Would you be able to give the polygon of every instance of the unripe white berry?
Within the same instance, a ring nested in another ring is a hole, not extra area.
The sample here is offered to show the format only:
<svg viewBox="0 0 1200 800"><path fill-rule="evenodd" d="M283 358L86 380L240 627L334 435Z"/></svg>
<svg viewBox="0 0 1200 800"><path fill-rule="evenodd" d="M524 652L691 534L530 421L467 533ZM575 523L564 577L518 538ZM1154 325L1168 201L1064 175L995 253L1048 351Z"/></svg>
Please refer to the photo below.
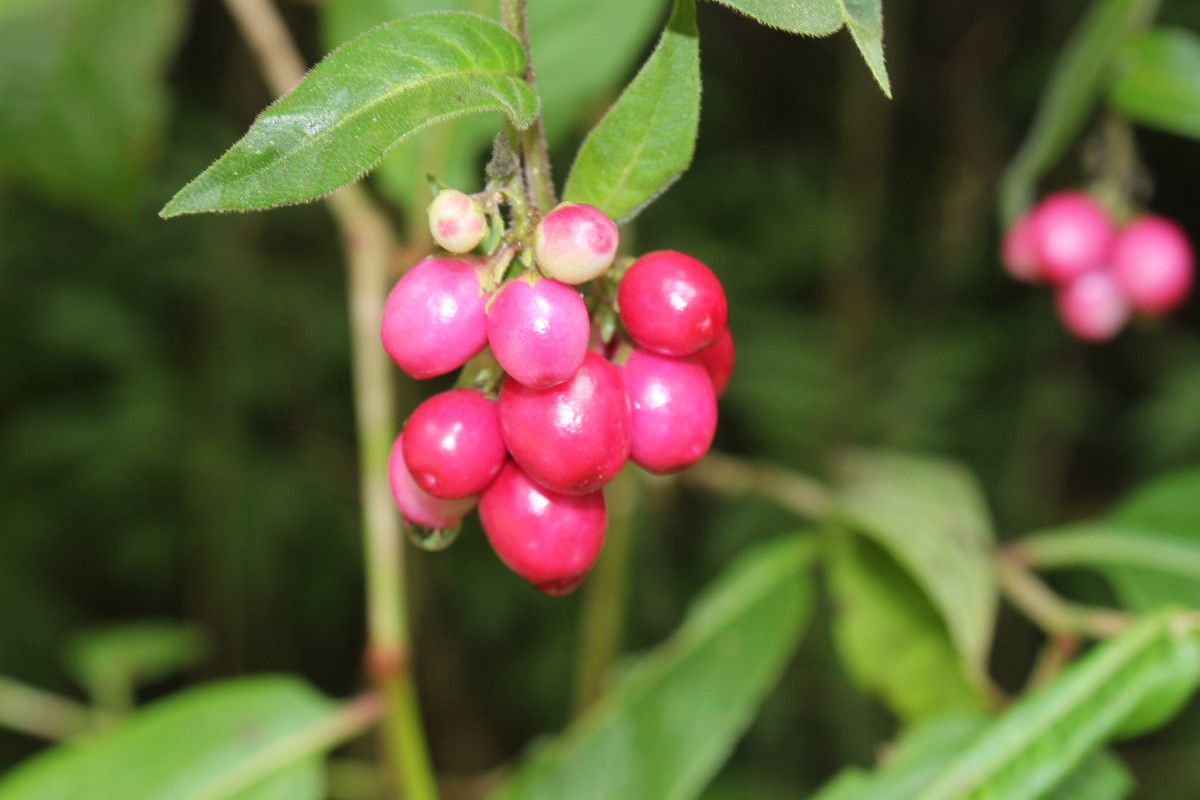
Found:
<svg viewBox="0 0 1200 800"><path fill-rule="evenodd" d="M473 197L455 189L443 189L437 195L428 208L429 221L432 238L439 246L452 253L458 254L467 253L479 245L487 231L487 218L481 206Z"/></svg>

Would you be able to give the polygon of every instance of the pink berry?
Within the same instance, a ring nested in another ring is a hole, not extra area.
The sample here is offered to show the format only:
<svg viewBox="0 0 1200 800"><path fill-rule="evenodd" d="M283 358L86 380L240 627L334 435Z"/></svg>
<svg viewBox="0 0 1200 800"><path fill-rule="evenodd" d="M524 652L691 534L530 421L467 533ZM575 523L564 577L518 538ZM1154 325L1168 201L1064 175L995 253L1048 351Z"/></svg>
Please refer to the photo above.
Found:
<svg viewBox="0 0 1200 800"><path fill-rule="evenodd" d="M607 520L603 493L598 491L582 495L565 494L546 489L533 480L510 460L480 499L480 519L488 539L499 558L510 568L546 595L564 595L578 587L587 575L602 547Z"/></svg>
<svg viewBox="0 0 1200 800"><path fill-rule="evenodd" d="M1192 249L1186 235L1176 224L1162 217L1147 215L1136 219L1118 235L1113 251L1112 266L1117 279L1135 310L1152 315L1164 314L1176 308L1187 298L1193 282L1194 262Z"/></svg>
<svg viewBox="0 0 1200 800"><path fill-rule="evenodd" d="M1017 280L1025 282L1039 282L1043 277L1036 246L1031 212L1023 216L1010 226L1003 239L1001 249L1002 262L1009 275Z"/></svg>
<svg viewBox="0 0 1200 800"><path fill-rule="evenodd" d="M732 376L735 364L735 350L732 336L728 328L715 343L693 354L691 358L705 368L713 384L717 397L721 396L727 387Z"/></svg>
<svg viewBox="0 0 1200 800"><path fill-rule="evenodd" d="M497 292L488 309L487 330L489 343L496 358L505 371L517 381L530 388L546 388L567 381L582 364L588 346L590 323L586 305L576 289L554 280L540 279L531 283L523 279L516 279L506 284Z"/></svg>
<svg viewBox="0 0 1200 800"><path fill-rule="evenodd" d="M476 503L478 497L472 496L450 500L435 497L422 490L417 484L407 468L403 452L403 432L396 440L391 451L388 469L389 481L394 500L402 516L410 522L427 528L442 529L452 528L459 524L462 518Z"/></svg>
<svg viewBox="0 0 1200 800"><path fill-rule="evenodd" d="M479 493L495 478L508 455L501 436L496 402L474 389L460 388L437 394L422 402L410 416L404 432L404 460L411 475L418 486L432 496L447 499L455 499Z"/></svg>
<svg viewBox="0 0 1200 800"><path fill-rule="evenodd" d="M503 438L514 460L535 480L548 489L573 494L584 494L600 488L614 477L629 457L631 445L631 412L629 399L618 369L590 350L578 371L570 380L548 389L530 389L509 376L503 383L498 399Z"/></svg>
<svg viewBox="0 0 1200 800"><path fill-rule="evenodd" d="M1056 299L1059 315L1066 329L1079 339L1089 342L1101 342L1110 339L1118 333L1129 318L1130 308L1126 297L1112 272L1107 270L1097 270L1088 273L1059 288Z"/></svg>
<svg viewBox="0 0 1200 800"><path fill-rule="evenodd" d="M1091 270L1097 269L1107 262L1114 234L1112 225L1104 209L1089 196L1081 192L1061 192L1045 199L1032 213L1030 235L1042 274L1053 283L1063 285Z"/></svg>
<svg viewBox="0 0 1200 800"><path fill-rule="evenodd" d="M479 245L487 232L487 219L481 206L473 197L455 189L442 189L428 207L430 230L433 239L439 246L452 253L460 254L469 252Z"/></svg>
<svg viewBox="0 0 1200 800"><path fill-rule="evenodd" d="M664 355L686 356L715 343L726 330L728 311L726 298L721 284L708 267L698 260L674 251L658 251L644 255L632 264L623 276L618 291L618 304L622 321L633 340L644 348Z"/></svg>
<svg viewBox="0 0 1200 800"><path fill-rule="evenodd" d="M584 204L563 203L548 213L537 225L533 246L535 257L543 273L564 283L575 285L600 277L612 265L619 239L617 225L597 208Z"/></svg>
<svg viewBox="0 0 1200 800"><path fill-rule="evenodd" d="M624 363L622 369L632 408L632 460L650 472L664 474L681 470L701 459L711 446L717 423L716 396L713 383L704 367L690 359L681 359L660 355L635 348Z"/></svg>
<svg viewBox="0 0 1200 800"><path fill-rule="evenodd" d="M454 371L479 352L486 344L486 301L475 265L465 260L448 258L428 258L418 263L399 280L388 296L382 316L381 336L384 348L402 370L415 378L428 378Z"/></svg>

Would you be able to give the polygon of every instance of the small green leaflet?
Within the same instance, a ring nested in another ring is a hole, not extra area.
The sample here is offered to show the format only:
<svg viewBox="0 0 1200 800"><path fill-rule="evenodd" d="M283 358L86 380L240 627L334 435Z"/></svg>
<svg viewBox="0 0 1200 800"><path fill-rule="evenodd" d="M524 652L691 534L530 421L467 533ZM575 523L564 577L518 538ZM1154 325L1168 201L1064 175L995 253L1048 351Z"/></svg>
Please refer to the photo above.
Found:
<svg viewBox="0 0 1200 800"><path fill-rule="evenodd" d="M700 96L699 43L694 0L675 0L671 17L652 55L615 103L586 138L577 155L566 184L564 196L567 201L594 205L616 220L627 221L669 187L691 163L699 124Z"/></svg>
<svg viewBox="0 0 1200 800"><path fill-rule="evenodd" d="M1165 28L1148 32L1127 42L1118 55L1118 73L1109 95L1110 104L1135 121L1169 132L1200 139L1200 36L1190 30Z"/></svg>
<svg viewBox="0 0 1200 800"><path fill-rule="evenodd" d="M326 56L292 92L266 109L237 144L172 199L160 213L164 217L200 212L257 210L316 199L358 178L374 167L391 147L409 135L428 126L473 112L504 111L519 128L531 124L539 108L536 93L522 78L526 60L519 41L495 22L477 15L460 12L439 12L409 17L374 28Z"/></svg>

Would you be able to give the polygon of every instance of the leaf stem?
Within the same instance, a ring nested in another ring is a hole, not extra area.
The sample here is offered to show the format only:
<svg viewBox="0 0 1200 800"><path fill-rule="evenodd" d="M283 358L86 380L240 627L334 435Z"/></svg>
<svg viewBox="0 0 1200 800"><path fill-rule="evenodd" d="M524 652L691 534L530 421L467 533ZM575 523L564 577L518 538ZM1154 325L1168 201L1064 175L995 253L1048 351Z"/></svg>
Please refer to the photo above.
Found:
<svg viewBox="0 0 1200 800"><path fill-rule="evenodd" d="M1066 636L1081 635L1097 639L1109 638L1122 632L1133 622L1134 616L1128 613L1074 603L1059 596L1052 590L1012 551L1000 551L995 560L1000 586L1003 593L1014 606L1047 633Z"/></svg>
<svg viewBox="0 0 1200 800"><path fill-rule="evenodd" d="M324 753L354 738L376 723L382 715L383 706L377 694L369 693L349 702L313 724L298 730L267 748L250 760L222 773L218 779L187 796L186 800L227 800L238 795L264 779L301 760Z"/></svg>
<svg viewBox="0 0 1200 800"><path fill-rule="evenodd" d="M0 726L26 734L53 741L67 739L88 731L93 727L93 713L89 708L70 699L24 684L6 676L0 675Z"/></svg>
<svg viewBox="0 0 1200 800"><path fill-rule="evenodd" d="M524 167L524 178L532 205L539 214L544 214L553 208L557 202L541 109L528 129L515 133L519 143ZM527 0L501 0L501 19L506 28L519 39L525 55L526 65L524 79L536 91L536 73L534 69L527 23Z"/></svg>
<svg viewBox="0 0 1200 800"><path fill-rule="evenodd" d="M704 459L679 476L684 483L724 494L754 494L769 500L783 508L809 519L821 518L830 510L832 505L832 491L817 479L799 473L749 461L717 452L711 452Z"/></svg>
<svg viewBox="0 0 1200 800"><path fill-rule="evenodd" d="M347 262L355 406L360 465L362 509L365 545L368 643L367 669L383 702L384 737L387 759L396 782L407 800L428 800L438 795L427 748L410 663L402 537L388 487L387 462L395 430L395 391L388 360L378 341L378 319L392 276L392 265L398 249L389 219L360 185L350 185L330 195L326 202L342 233ZM297 49L271 0L225 0L273 92L282 96L303 78L304 66Z"/></svg>

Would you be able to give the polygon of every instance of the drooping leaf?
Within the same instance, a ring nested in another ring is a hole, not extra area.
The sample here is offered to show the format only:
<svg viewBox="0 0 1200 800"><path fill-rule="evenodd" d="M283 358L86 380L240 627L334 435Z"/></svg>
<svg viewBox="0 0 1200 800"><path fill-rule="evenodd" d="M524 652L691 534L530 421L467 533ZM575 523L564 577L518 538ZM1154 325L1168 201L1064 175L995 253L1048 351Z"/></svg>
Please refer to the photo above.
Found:
<svg viewBox="0 0 1200 800"><path fill-rule="evenodd" d="M879 547L841 531L830 531L828 556L829 584L836 611L833 631L836 646L849 672L859 683L879 693L887 705L908 724L949 713L982 711L986 703L979 686L967 676L963 661L951 641L945 622L918 586Z"/></svg>
<svg viewBox="0 0 1200 800"><path fill-rule="evenodd" d="M1200 609L1200 470L1190 470L1171 475L1153 482L1132 495L1107 518L1089 523L1054 529L1032 535L1018 545L1038 568L1085 566L1096 570L1110 580L1123 604L1137 610L1148 610L1171 604L1184 604Z"/></svg>
<svg viewBox="0 0 1200 800"><path fill-rule="evenodd" d="M158 151L167 108L163 74L182 28L186 5L176 0L25 0L0 6L0 170L0 180L16 180L52 197L106 213L128 209L139 198L139 190Z"/></svg>
<svg viewBox="0 0 1200 800"><path fill-rule="evenodd" d="M670 20L653 53L630 84L583 142L570 172L564 194L566 200L594 205L616 220L629 220L670 186L691 163L698 129L700 100L699 42L695 16L695 0L675 0Z"/></svg>
<svg viewBox="0 0 1200 800"><path fill-rule="evenodd" d="M545 131L552 144L578 129L587 114L616 91L617 83L627 75L663 16L663 5L643 0L541 0L528 6L528 26ZM389 152L375 174L387 195L401 204L425 202L425 175L434 173L451 186L470 192L483 186L479 161L500 128L502 119L498 114L479 114L455 120L416 134ZM494 0L331 0L321 6L326 45L334 48L378 24L403 16L449 7L496 16L499 6Z"/></svg>
<svg viewBox="0 0 1200 800"><path fill-rule="evenodd" d="M378 163L388 149L409 135L435 123L475 112L503 111L521 128L533 122L539 104L534 90L521 78L526 64L520 43L497 23L479 16L456 11L413 16L380 26L327 55L292 92L266 109L237 144L174 197L161 213L164 218L188 213L261 209L318 198L360 177Z"/></svg>
<svg viewBox="0 0 1200 800"><path fill-rule="evenodd" d="M1166 131L1200 139L1200 36L1191 31L1178 28L1152 30L1134 38L1123 46L1118 56L1118 71L1109 96L1110 103L1122 113L1137 122Z"/></svg>
<svg viewBox="0 0 1200 800"><path fill-rule="evenodd" d="M841 464L838 514L851 528L875 541L903 567L927 596L943 620L973 682L981 687L998 601L997 582L990 557L993 535L984 499L974 479L963 468L943 461L887 452L858 451L848 455Z"/></svg>
<svg viewBox="0 0 1200 800"><path fill-rule="evenodd" d="M138 684L163 679L197 664L206 652L206 639L195 626L169 621L143 621L117 626L88 630L76 636L69 644L66 656L67 665L72 675L99 702L113 695L127 695Z"/></svg>
<svg viewBox="0 0 1200 800"><path fill-rule="evenodd" d="M884 60L882 0L839 0L845 22L859 50L876 80L886 96L891 99L891 87Z"/></svg>
<svg viewBox="0 0 1200 800"><path fill-rule="evenodd" d="M841 29L844 22L838 0L715 0L721 4L747 15L763 25L783 30L790 33L817 36L827 36Z"/></svg>
<svg viewBox="0 0 1200 800"><path fill-rule="evenodd" d="M0 778L0 800L190 800L201 797L224 800L210 792L230 770L237 769L297 730L318 721L333 709L333 703L296 679L278 676L241 679L187 690L146 707L115 729L79 744L63 744L30 759ZM319 757L310 757L293 764L226 800L319 800L323 795L323 770Z"/></svg>
<svg viewBox="0 0 1200 800"><path fill-rule="evenodd" d="M613 689L562 735L534 750L495 795L506 800L571 800L594 799L653 800L694 797L715 773L753 717L756 707L771 689L797 645L811 608L811 590L806 572L812 556L811 541L797 537L768 543L743 556L695 602L679 630L665 643L633 663L619 678Z"/></svg>
<svg viewBox="0 0 1200 800"><path fill-rule="evenodd" d="M1033 121L1019 151L1007 169L1000 185L1000 203L1003 223L1008 226L1033 203L1037 179L1058 161L1086 124L1104 87L1103 83L1110 61L1130 27L1142 12L1142 0L1097 0L1091 7L1059 57L1041 98Z"/></svg>

